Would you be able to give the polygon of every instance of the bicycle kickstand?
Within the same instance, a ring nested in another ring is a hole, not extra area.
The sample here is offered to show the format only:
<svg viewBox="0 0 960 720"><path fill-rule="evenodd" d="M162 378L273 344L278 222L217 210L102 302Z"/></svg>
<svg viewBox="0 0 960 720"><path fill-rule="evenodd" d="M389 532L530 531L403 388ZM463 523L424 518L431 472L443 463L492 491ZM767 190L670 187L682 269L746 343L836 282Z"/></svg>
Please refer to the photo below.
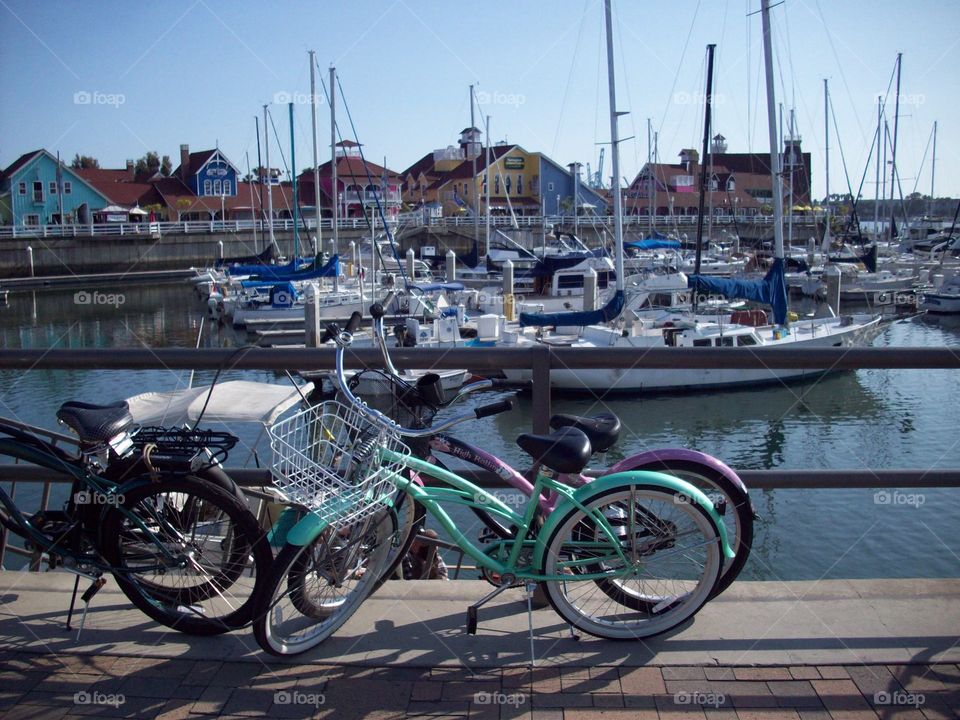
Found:
<svg viewBox="0 0 960 720"><path fill-rule="evenodd" d="M525 587L526 593L526 599L528 619L528 623L530 646L530 669L533 670L536 664L534 649L534 642L532 614L532 600L538 585L534 582L527 582Z"/></svg>
<svg viewBox="0 0 960 720"><path fill-rule="evenodd" d="M474 604L468 607L467 633L471 635L475 635L477 631L478 619L478 609L506 590L516 586L511 584L502 584L486 595Z"/></svg>
<svg viewBox="0 0 960 720"><path fill-rule="evenodd" d="M99 576L92 580L91 584L81 596L81 600L84 605L79 628L77 630L76 642L79 642L80 636L84 627L90 601L96 594L106 583L106 578ZM75 607L75 601L81 575L77 575L76 578L66 625L66 631L72 631L71 622Z"/></svg>

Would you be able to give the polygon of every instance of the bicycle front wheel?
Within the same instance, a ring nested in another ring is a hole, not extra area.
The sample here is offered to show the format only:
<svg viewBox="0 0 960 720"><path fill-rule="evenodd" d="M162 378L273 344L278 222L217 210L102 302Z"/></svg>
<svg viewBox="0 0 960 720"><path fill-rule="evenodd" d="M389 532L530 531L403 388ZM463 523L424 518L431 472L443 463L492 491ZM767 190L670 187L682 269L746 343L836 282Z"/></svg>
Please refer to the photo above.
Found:
<svg viewBox="0 0 960 720"><path fill-rule="evenodd" d="M663 633L693 616L707 601L720 576L722 561L719 533L711 517L701 508L670 489L641 485L626 485L598 493L583 504L588 513L578 508L570 509L548 538L542 571L549 576L569 576L569 580L548 580L543 585L550 604L568 623L592 635L613 639L635 639ZM614 583L621 592L644 598L644 602L626 604L611 597L606 582ZM598 581L584 576L603 572L607 577ZM609 527L614 539L604 530Z"/></svg>
<svg viewBox="0 0 960 720"><path fill-rule="evenodd" d="M137 607L159 623L188 634L215 635L243 626L252 619L253 596L258 586L265 582L272 560L272 553L254 516L235 495L193 476L161 477L159 482L141 485L123 494L120 505L108 513L102 529L102 549L120 588Z"/></svg>
<svg viewBox="0 0 960 720"><path fill-rule="evenodd" d="M383 574L395 532L394 522L388 511L382 510L364 520L342 529L328 529L307 546L286 545L277 556L269 579L258 593L255 605L254 633L258 643L266 652L279 656L297 655L316 647L342 626L376 587Z"/></svg>

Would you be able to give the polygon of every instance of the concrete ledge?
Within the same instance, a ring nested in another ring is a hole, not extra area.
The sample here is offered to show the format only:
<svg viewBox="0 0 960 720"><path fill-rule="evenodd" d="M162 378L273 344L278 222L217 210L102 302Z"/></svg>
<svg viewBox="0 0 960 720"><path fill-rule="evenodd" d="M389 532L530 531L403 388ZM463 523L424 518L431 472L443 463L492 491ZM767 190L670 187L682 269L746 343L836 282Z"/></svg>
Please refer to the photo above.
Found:
<svg viewBox="0 0 960 720"><path fill-rule="evenodd" d="M635 642L613 642L586 636L576 642L551 608L534 611L535 652L540 664L576 667L662 665L775 665L960 663L960 580L944 580L830 580L818 582L739 582L703 609L693 621L667 635ZM490 588L481 581L388 582L333 638L295 662L376 666L433 667L443 666L488 667L524 666L530 657L525 604L521 590L510 590L481 610L479 633L471 637L465 633L466 608ZM63 629L74 577L64 573L1 572L0 577L0 646L16 652L133 655L140 657L261 662L264 658L248 629L215 638L188 637L159 626L134 609L111 581L94 599L81 639Z"/></svg>

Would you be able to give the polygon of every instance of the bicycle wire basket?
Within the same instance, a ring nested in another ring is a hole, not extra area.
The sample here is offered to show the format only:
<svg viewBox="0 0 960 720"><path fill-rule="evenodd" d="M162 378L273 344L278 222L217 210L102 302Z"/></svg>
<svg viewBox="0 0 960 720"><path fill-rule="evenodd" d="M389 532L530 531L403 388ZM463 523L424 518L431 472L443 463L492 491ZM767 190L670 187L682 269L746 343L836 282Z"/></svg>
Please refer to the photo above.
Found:
<svg viewBox="0 0 960 720"><path fill-rule="evenodd" d="M275 485L290 501L305 506L332 526L342 526L358 521L375 511L392 492L391 476L399 470L398 464L387 462L378 451L384 449L405 455L410 454L397 433L370 422L357 409L335 401L326 401L273 424L269 429L273 453L272 470L275 477Z"/></svg>

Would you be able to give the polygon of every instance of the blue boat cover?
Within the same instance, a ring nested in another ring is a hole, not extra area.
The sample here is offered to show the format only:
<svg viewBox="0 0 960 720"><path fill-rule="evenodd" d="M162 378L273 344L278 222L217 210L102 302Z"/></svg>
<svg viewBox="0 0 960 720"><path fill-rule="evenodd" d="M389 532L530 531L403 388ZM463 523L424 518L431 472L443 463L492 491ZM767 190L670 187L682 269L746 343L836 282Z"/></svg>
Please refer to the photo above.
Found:
<svg viewBox="0 0 960 720"><path fill-rule="evenodd" d="M247 275L256 274L273 276L277 274L283 274L293 272L298 268L308 263L312 263L314 259L310 257L303 257L289 262L283 265L271 265L257 264L253 265L243 264L237 264L231 265L227 268L227 272L232 275Z"/></svg>
<svg viewBox="0 0 960 720"><path fill-rule="evenodd" d="M444 291L458 292L464 290L464 286L463 283L457 282L451 282L447 283L441 282L433 283L411 285L410 287L425 293L431 292Z"/></svg>
<svg viewBox="0 0 960 720"><path fill-rule="evenodd" d="M703 291L718 293L729 299L741 299L754 301L770 305L773 310L774 320L777 325L785 325L788 308L784 258L774 258L773 264L762 281L749 281L720 278L698 275L688 275L688 286L698 292Z"/></svg>
<svg viewBox="0 0 960 720"><path fill-rule="evenodd" d="M327 263L319 267L314 266L308 269L296 272L280 273L275 274L271 273L259 273L251 275L251 280L267 280L296 281L314 279L324 277L332 277L339 274L339 258L335 254Z"/></svg>
<svg viewBox="0 0 960 720"><path fill-rule="evenodd" d="M520 313L520 326L569 326L580 327L608 322L618 317L624 308L625 300L623 291L617 291L609 302L602 308L592 311L552 313Z"/></svg>
<svg viewBox="0 0 960 720"><path fill-rule="evenodd" d="M668 240L662 236L659 238L649 237L639 241L633 241L625 242L623 246L641 250L666 249L678 249L682 246L678 240Z"/></svg>

